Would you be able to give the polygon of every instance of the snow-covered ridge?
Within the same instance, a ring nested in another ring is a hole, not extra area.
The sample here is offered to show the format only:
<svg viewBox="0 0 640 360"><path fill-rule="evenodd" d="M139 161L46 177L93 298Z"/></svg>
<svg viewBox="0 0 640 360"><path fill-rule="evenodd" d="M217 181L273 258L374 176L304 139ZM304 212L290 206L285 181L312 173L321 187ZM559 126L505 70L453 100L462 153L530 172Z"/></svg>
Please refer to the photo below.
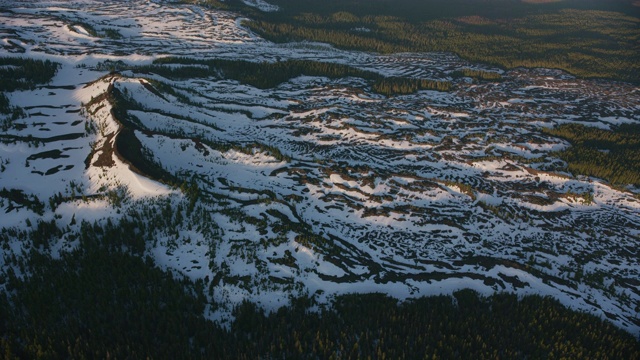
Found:
<svg viewBox="0 0 640 360"><path fill-rule="evenodd" d="M338 293L380 291L400 298L449 293L468 287L485 294L502 291L551 295L567 305L597 314L632 332L637 332L640 270L637 249L640 233L640 200L631 192L618 190L597 179L577 178L554 170L560 161L552 154L569 144L543 134L539 129L573 121L600 127L639 122L640 91L633 85L576 79L551 69L503 71L503 83L468 83L461 79L451 93L425 91L411 95L388 98L372 93L363 80L298 77L267 91L212 76L177 81L128 69L114 75L95 67L101 60L122 60L126 68L165 55L267 60L308 58L349 64L388 75L445 79L458 67L477 67L448 54L409 54L379 56L304 44L272 45L237 26L237 14L155 2L60 2L42 3L3 1L13 13L0 13L1 54L50 59L64 64L52 83L34 90L9 93L11 104L25 108L29 116L3 134L21 139L0 144L0 187L16 188L45 201L59 193L70 199L42 215L66 225L72 220L115 218L140 202L182 204L183 194L133 172L112 150L121 125L114 118L108 92L116 90L138 106L126 113L137 120L135 134L153 161L185 181L195 180L202 192L200 205L216 235L183 224L176 226L177 237L160 233L148 242L146 251L164 268L216 285L210 299L230 305L249 298L272 310L286 303L289 295L309 294L322 301ZM26 220L40 217L2 198L3 215L0 225L26 227ZM120 32L122 39L93 38L71 33L66 25L83 22L101 31L107 28ZM122 209L92 195L123 189L127 198ZM78 246L64 237L55 247L60 251ZM224 320L227 308L208 316ZM19 254L22 246L16 242L10 251Z"/></svg>

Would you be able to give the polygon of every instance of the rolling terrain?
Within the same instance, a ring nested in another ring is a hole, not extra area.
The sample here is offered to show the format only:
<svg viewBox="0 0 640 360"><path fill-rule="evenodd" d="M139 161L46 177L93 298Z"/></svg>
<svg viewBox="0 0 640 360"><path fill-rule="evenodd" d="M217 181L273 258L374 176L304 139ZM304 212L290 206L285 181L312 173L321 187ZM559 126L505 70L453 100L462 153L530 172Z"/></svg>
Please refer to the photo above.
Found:
<svg viewBox="0 0 640 360"><path fill-rule="evenodd" d="M78 235L88 224L135 223L142 243L126 244L164 269L203 285L209 305L204 316L228 325L233 308L247 299L271 311L289 303L291 297L308 296L323 304L340 294L378 292L405 299L472 289L484 295L503 293L549 295L571 308L592 313L635 335L640 331L640 189L638 180L620 184L571 172L560 154L574 145L551 131L559 125L574 124L610 131L640 127L640 89L636 84L602 79L583 79L555 69L506 69L472 63L448 52L381 54L342 50L316 42L272 43L251 32L237 13L158 1L0 1L0 57L45 60L59 64L51 81L4 92L14 116L4 114L0 150L0 199L3 255L0 270L8 277L30 275L23 263L34 250L56 258L81 246ZM40 223L52 223L62 231L39 244L11 235L37 228ZM381 90L386 85L411 79L426 79L448 85L446 89ZM271 65L303 68L272 83L262 84L260 79L273 77ZM254 78L233 72L244 61L257 62ZM2 65L1 70L17 69L21 65ZM308 70L312 63L326 64ZM331 73L338 66L343 75Z"/></svg>

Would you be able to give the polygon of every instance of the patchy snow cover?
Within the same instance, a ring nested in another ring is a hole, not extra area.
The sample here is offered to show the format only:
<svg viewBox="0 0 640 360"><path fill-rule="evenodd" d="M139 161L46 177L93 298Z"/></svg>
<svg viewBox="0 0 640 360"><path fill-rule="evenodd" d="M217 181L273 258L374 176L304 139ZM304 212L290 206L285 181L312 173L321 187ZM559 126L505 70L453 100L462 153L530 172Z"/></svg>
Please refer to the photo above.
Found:
<svg viewBox="0 0 640 360"><path fill-rule="evenodd" d="M637 310L640 294L633 280L640 277L637 249L640 232L640 199L632 193L610 187L602 181L550 171L558 166L553 153L570 145L541 133L540 128L575 122L606 128L622 123L639 123L640 92L633 85L576 79L562 73L518 69L502 73L505 81L495 84L461 84L453 93L429 91L389 98L373 93L363 79L336 79L302 76L268 90L258 89L226 79L199 78L177 81L129 70L110 75L100 63L106 60L140 66L165 55L264 61L310 59L347 64L386 75L447 79L457 67L475 67L450 54L414 54L380 55L338 50L325 44L303 43L278 45L267 42L241 27L238 15L199 7L147 1L0 2L12 12L0 12L1 56L21 56L60 62L63 66L49 85L8 94L12 105L22 107L28 115L2 133L0 188L20 190L45 204L43 215L2 196L0 226L25 228L40 218L60 224L121 218L129 210L143 205L159 210L168 204L184 219L170 233L159 231L147 244L147 252L163 268L216 287L208 296L227 305L206 316L227 322L233 305L247 298L270 310L286 304L290 295L308 294L323 302L336 295L353 292L383 292L402 299L422 295L449 294L465 287L487 294L502 291L553 296L566 305L606 317L627 331L638 332ZM112 150L122 125L113 117L110 86L140 106L126 113L140 123L135 135L154 162L186 183L195 182L202 193L193 214L187 214L187 195L135 172ZM100 33L110 29L122 35L119 39L92 38L76 23L88 23ZM54 257L79 245L66 236L51 246ZM15 240L6 251L20 257L25 245ZM59 194L67 200L51 209L47 202ZM264 11L275 10L263 1L247 1ZM172 87L173 93L154 88L154 80ZM116 206L109 196L115 194L125 201ZM0 259L3 271L9 265Z"/></svg>

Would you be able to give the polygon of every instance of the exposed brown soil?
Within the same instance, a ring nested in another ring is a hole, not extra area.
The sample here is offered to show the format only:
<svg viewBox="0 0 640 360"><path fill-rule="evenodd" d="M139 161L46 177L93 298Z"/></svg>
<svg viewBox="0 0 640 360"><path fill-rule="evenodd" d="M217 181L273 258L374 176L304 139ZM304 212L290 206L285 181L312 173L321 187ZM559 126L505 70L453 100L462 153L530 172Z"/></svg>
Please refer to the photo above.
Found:
<svg viewBox="0 0 640 360"><path fill-rule="evenodd" d="M114 150L113 145L113 139L115 135L114 133L107 135L105 139L104 144L100 150L103 152L99 155L97 160L93 164L93 166L102 167L112 167L115 165L115 161L113 159Z"/></svg>

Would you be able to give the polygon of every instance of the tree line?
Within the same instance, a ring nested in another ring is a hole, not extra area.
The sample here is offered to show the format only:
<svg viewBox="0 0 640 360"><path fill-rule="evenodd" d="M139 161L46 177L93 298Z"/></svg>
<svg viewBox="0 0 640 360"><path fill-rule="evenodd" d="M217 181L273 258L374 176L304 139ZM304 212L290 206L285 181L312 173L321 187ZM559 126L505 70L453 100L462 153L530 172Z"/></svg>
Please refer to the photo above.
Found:
<svg viewBox="0 0 640 360"><path fill-rule="evenodd" d="M640 81L640 48L636 40L639 35L637 11L618 4L603 4L568 1L561 4L542 4L535 6L513 1L493 1L494 7L481 2L455 1L450 2L405 0L400 2L374 2L361 7L356 0L325 3L321 7L311 2L281 0L274 2L282 7L282 11L270 13L256 12L240 5L235 8L250 14L252 19L244 24L265 38L277 42L309 40L329 43L341 48L385 53L446 51L455 53L469 60L487 63L507 68L524 67L559 68L583 77L609 78L634 82Z"/></svg>
<svg viewBox="0 0 640 360"><path fill-rule="evenodd" d="M263 89L272 88L301 75L325 77L333 79L339 79L349 77L357 77L369 81L374 92L388 96L410 94L420 90L450 91L452 87L449 81L422 79L402 77L386 77L377 73L358 69L348 65L307 60L292 60L273 62L254 62L239 60L225 60L221 59L205 60L198 60L187 58L179 58L169 57L156 60L152 66L144 66L137 68L138 71L155 73L170 78L186 78L211 76L228 78ZM176 67L159 66L168 64L180 64L185 66Z"/></svg>
<svg viewBox="0 0 640 360"><path fill-rule="evenodd" d="M608 130L577 124L564 124L555 128L549 129L542 129L545 133L562 138L570 142L572 146L555 154L567 163L567 170L575 174L598 177L617 185L631 185L640 186L640 124L622 124L612 130Z"/></svg>
<svg viewBox="0 0 640 360"><path fill-rule="evenodd" d="M502 76L496 72L474 69L464 68L463 69L455 71L452 74L453 77L469 77L473 79L479 80L490 81L498 81L502 80Z"/></svg>
<svg viewBox="0 0 640 360"><path fill-rule="evenodd" d="M3 81L0 81L0 92L11 92L17 90L23 90L32 89L38 84L48 83L55 75L60 65L49 60L39 60L24 58L4 57L0 57L0 77Z"/></svg>
<svg viewBox="0 0 640 360"><path fill-rule="evenodd" d="M218 288L202 280L192 281L159 269L151 257L145 255L145 247L163 227L175 228L177 216L168 201L165 207L158 203L160 210L146 206L130 207L121 221L82 222L75 231L57 220L41 221L30 230L4 228L0 230L0 245L5 246L12 241L32 242L35 247L24 255L27 261L5 258L12 266L4 268L0 281L7 291L0 294L0 351L5 359L34 358L229 358L238 359L261 358L368 358L376 359L453 358L565 358L640 359L640 342L633 336L592 315L569 310L549 297L498 294L485 298L470 290L457 291L453 296L435 296L401 302L380 294L359 294L338 296L329 307L307 297L294 298L290 305L268 314L249 301L239 304L233 311L235 319L228 329L202 317L207 305L217 308L218 304L208 302L203 292L209 286L214 293ZM63 236L72 236L79 246L54 258L45 249L45 244ZM17 276L14 267L22 268L23 276Z"/></svg>

